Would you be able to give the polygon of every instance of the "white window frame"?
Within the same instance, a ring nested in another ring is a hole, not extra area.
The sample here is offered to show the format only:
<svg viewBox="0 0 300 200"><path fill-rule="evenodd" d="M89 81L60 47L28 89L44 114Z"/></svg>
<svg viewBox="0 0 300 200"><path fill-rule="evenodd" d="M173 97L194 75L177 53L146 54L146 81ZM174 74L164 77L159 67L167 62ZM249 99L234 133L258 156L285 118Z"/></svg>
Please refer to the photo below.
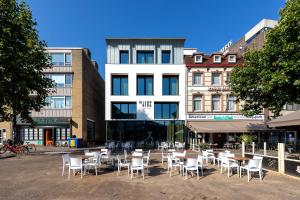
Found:
<svg viewBox="0 0 300 200"><path fill-rule="evenodd" d="M203 99L202 95L196 95L194 96L193 97L193 112L201 112L203 110L202 105L203 103ZM195 110L195 98L198 98L196 97L200 98L200 110Z"/></svg>
<svg viewBox="0 0 300 200"><path fill-rule="evenodd" d="M214 112L220 112L221 110L221 95L214 94L216 95L212 95L211 98L211 110ZM219 98L219 109L218 110L214 110L213 102L213 98L214 96L218 96Z"/></svg>
<svg viewBox="0 0 300 200"><path fill-rule="evenodd" d="M50 57L52 54L64 54L64 64L62 65L52 65L55 67L71 67L72 65L72 53L70 52L49 52ZM66 64L66 54L70 54L71 58L71 63L67 65ZM52 59L50 59L50 63L52 64Z"/></svg>
<svg viewBox="0 0 300 200"><path fill-rule="evenodd" d="M213 58L213 62L216 63L221 63L222 61L222 56L220 55L214 55ZM220 58L220 59L218 62L216 58Z"/></svg>
<svg viewBox="0 0 300 200"><path fill-rule="evenodd" d="M195 59L194 62L197 63L202 63L203 61L203 56L201 55L195 55ZM197 56L199 58L200 57L201 58L200 61L197 60Z"/></svg>
<svg viewBox="0 0 300 200"><path fill-rule="evenodd" d="M236 63L236 55L229 55L228 58L228 63ZM231 60L231 58L232 58L232 59Z"/></svg>
<svg viewBox="0 0 300 200"><path fill-rule="evenodd" d="M72 100L72 96L70 96L71 98L71 106L67 106L66 103L66 97L70 97L68 96L48 96L49 98L49 105L46 105L45 108L50 109L71 109L73 104ZM54 104L53 98L54 99L56 98L63 98L64 100L64 107L62 108L56 108L53 106Z"/></svg>
<svg viewBox="0 0 300 200"><path fill-rule="evenodd" d="M193 80L192 84L195 86L203 85L202 84L202 79L203 73L199 72L194 72L193 75L192 80L193 78L192 82ZM200 74L200 84L195 83L195 74Z"/></svg>
<svg viewBox="0 0 300 200"><path fill-rule="evenodd" d="M219 72L211 72L211 85L214 86L220 86L221 84L221 73ZM219 76L219 83L218 84L214 84L213 82L214 78L213 80L213 74L218 74Z"/></svg>
<svg viewBox="0 0 300 200"><path fill-rule="evenodd" d="M236 111L236 105L235 100L236 100L235 96L229 95L227 97L227 103L226 101L227 105L226 104L227 108L227 111L232 112ZM233 108L231 111L229 108L229 98L232 97L233 97Z"/></svg>

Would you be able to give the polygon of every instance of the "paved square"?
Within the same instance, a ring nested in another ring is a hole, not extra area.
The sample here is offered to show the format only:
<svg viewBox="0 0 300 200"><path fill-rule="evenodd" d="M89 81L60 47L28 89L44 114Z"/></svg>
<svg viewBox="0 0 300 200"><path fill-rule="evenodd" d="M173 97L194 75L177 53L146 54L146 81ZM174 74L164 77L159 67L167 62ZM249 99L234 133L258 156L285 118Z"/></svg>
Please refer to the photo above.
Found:
<svg viewBox="0 0 300 200"><path fill-rule="evenodd" d="M56 154L48 155L35 154L18 158L17 157L0 160L0 178L1 182L0 193L0 199L157 199L257 199L300 199L300 180L276 174L268 171L264 179L261 183L258 178L254 178L248 184L246 176L241 179L235 174L228 179L226 174L221 175L219 170L216 166L209 165L208 170L204 171L204 176L198 180L194 177L190 178L186 180L175 172L173 177L169 177L166 173L166 162L163 166L160 162L160 154L151 154L151 165L149 175L145 175L144 182L140 176L130 180L125 169L119 177L114 170L101 169L101 173L96 177L93 173L85 175L82 180L79 175L73 176L68 180L66 171L64 178L61 176L62 162L61 155Z"/></svg>

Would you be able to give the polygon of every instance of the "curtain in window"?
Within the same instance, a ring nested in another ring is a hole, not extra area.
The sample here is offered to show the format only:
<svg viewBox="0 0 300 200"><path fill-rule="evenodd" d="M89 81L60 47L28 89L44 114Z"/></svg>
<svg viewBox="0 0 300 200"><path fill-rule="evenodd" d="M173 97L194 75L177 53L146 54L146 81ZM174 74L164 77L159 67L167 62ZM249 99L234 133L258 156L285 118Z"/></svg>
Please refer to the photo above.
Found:
<svg viewBox="0 0 300 200"><path fill-rule="evenodd" d="M215 95L213 96L212 97L212 110L219 111L220 111L220 96L216 95Z"/></svg>
<svg viewBox="0 0 300 200"><path fill-rule="evenodd" d="M178 95L178 77L171 77L170 80L170 95Z"/></svg>
<svg viewBox="0 0 300 200"><path fill-rule="evenodd" d="M235 109L235 97L233 96L228 96L227 107L228 110L230 111L234 111Z"/></svg>
<svg viewBox="0 0 300 200"><path fill-rule="evenodd" d="M201 74L199 73L195 73L194 76L194 84L196 85L200 85L201 83Z"/></svg>
<svg viewBox="0 0 300 200"><path fill-rule="evenodd" d="M212 84L215 85L219 85L220 83L220 74L218 73L213 73L212 76Z"/></svg>
<svg viewBox="0 0 300 200"><path fill-rule="evenodd" d="M202 97L201 96L197 96L195 97L194 98L194 111L201 111L201 105Z"/></svg>

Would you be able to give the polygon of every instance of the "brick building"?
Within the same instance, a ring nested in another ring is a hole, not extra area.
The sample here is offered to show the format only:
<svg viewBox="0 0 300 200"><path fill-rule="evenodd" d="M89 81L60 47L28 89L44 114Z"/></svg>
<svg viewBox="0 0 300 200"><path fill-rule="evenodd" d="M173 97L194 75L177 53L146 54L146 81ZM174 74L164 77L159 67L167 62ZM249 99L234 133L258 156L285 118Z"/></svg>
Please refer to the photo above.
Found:
<svg viewBox="0 0 300 200"><path fill-rule="evenodd" d="M20 138L26 142L42 145L57 145L66 144L68 138L74 135L78 138L82 139L85 144L93 144L105 141L104 106L104 81L98 72L98 66L96 62L91 60L91 54L88 48L58 48L47 48L46 51L50 54L53 67L44 71L45 75L55 82L54 93L50 94L46 99L49 104L38 112L32 111L32 116L35 123L34 128L29 124L24 123L21 119L17 119L17 132L15 136ZM12 130L10 122L4 122L0 124L2 139L13 139Z"/></svg>

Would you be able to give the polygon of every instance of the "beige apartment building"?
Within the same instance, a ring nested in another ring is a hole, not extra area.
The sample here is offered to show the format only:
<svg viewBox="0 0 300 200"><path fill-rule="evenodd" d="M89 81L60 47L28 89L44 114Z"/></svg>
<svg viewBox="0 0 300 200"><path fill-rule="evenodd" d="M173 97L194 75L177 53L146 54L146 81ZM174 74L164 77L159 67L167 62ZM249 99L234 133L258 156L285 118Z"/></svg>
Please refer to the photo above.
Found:
<svg viewBox="0 0 300 200"><path fill-rule="evenodd" d="M11 122L0 123L0 129L2 133L2 139L11 139L14 137L19 138L26 142L34 143L40 145L66 145L68 138L75 137L82 140L83 144L91 145L97 143L104 142L105 138L104 107L104 81L98 72L98 66L96 62L91 60L91 54L88 48L56 48L47 48L46 51L51 55L51 62L53 67L45 70L45 76L53 80L55 84L54 92L50 94L46 99L48 105L38 112L32 111L32 115L35 125L25 123L20 119L17 120L17 132L15 136L12 135Z"/></svg>
<svg viewBox="0 0 300 200"><path fill-rule="evenodd" d="M197 49L185 49L184 51L186 68L187 68L187 100L187 126L191 137L196 139L195 143L198 143L202 141L213 144L216 146L221 147L228 142L235 142L237 136L243 133L255 132L256 135L267 128L263 123L264 117L263 115L258 115L251 117L243 116L240 112L241 105L236 102L236 98L230 94L231 92L227 82L230 78L230 73L235 66L243 66L243 58L234 53L229 53L224 55L220 52L217 52L207 55L201 52L197 52Z"/></svg>

